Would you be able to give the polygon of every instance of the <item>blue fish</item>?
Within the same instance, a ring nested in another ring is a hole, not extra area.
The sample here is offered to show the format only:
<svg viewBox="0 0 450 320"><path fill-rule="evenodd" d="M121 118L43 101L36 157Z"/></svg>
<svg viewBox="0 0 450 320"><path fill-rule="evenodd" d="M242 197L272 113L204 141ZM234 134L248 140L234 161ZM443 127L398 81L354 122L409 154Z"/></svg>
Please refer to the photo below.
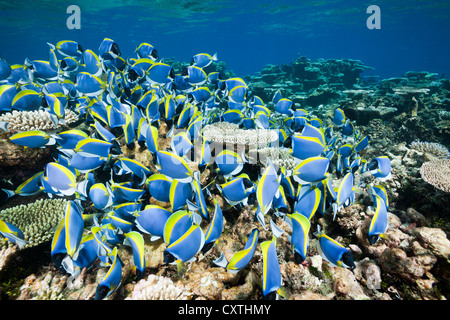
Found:
<svg viewBox="0 0 450 320"><path fill-rule="evenodd" d="M61 222L57 226L53 235L51 245L51 261L56 267L65 271L62 265L62 260L66 257L67 253L65 242L66 235L65 230L65 222L64 217Z"/></svg>
<svg viewBox="0 0 450 320"><path fill-rule="evenodd" d="M271 208L274 197L278 190L280 183L280 179L274 166L271 162L266 167L258 182L256 189L256 198L258 202L261 211L264 216Z"/></svg>
<svg viewBox="0 0 450 320"><path fill-rule="evenodd" d="M316 157L321 155L325 151L326 147L320 139L316 137L311 137L299 135L294 135L291 137L292 141L292 155L297 158L303 160L312 157Z"/></svg>
<svg viewBox="0 0 450 320"><path fill-rule="evenodd" d="M141 43L136 49L136 52L139 58L149 58L153 60L159 59L158 58L158 53L156 49L153 45L143 42L145 43Z"/></svg>
<svg viewBox="0 0 450 320"><path fill-rule="evenodd" d="M99 54L99 57L106 60L111 60L116 58L120 56L121 52L119 47L117 43L113 40L108 38L104 38L104 39L101 43L98 50Z"/></svg>
<svg viewBox="0 0 450 320"><path fill-rule="evenodd" d="M137 227L141 232L146 233L151 235L150 241L154 241L164 236L164 228L167 221L172 214L171 211L156 205L148 205L141 211L135 213L136 218L135 222Z"/></svg>
<svg viewBox="0 0 450 320"><path fill-rule="evenodd" d="M167 264L173 262L172 258L184 262L188 262L192 261L197 253L203 248L205 240L204 234L200 226L195 224L191 224L190 228L182 235L178 238L171 242L167 243L167 247L164 253L164 260Z"/></svg>
<svg viewBox="0 0 450 320"><path fill-rule="evenodd" d="M193 65L191 66L186 67L182 74L184 76L186 76L186 81L190 84L194 86L202 86L207 80L207 75L203 69L199 67Z"/></svg>
<svg viewBox="0 0 450 320"><path fill-rule="evenodd" d="M189 201L187 202L188 206L188 208L191 207L190 210L194 211L198 210L203 218L207 220L209 220L209 216L205 198L202 187L200 183L200 180L199 171L195 171L194 173L194 177L191 183L193 191L194 191L195 202L195 206L190 206L191 202Z"/></svg>
<svg viewBox="0 0 450 320"><path fill-rule="evenodd" d="M67 254L74 259L76 259L75 253L76 253L81 242L82 237L84 228L84 221L82 213L78 205L73 201L69 201L65 208L64 225L65 223L65 245Z"/></svg>
<svg viewBox="0 0 450 320"><path fill-rule="evenodd" d="M350 172L345 175L340 184L337 191L336 196L336 201L333 205L333 210L334 214L333 219L334 220L336 213L340 211L343 206L347 206L353 202L355 192L354 187L354 176L352 172Z"/></svg>
<svg viewBox="0 0 450 320"><path fill-rule="evenodd" d="M278 100L275 105L275 111L277 111L279 113L284 114L290 116L293 114L293 110L292 109L294 105L294 102L291 100L286 98L282 98Z"/></svg>
<svg viewBox="0 0 450 320"><path fill-rule="evenodd" d="M353 148L355 152L357 152L358 153L367 148L370 142L370 140L368 136L365 136L355 144Z"/></svg>
<svg viewBox="0 0 450 320"><path fill-rule="evenodd" d="M194 150L194 146L191 141L190 138L186 132L183 131L179 133L172 137L171 142L171 148L177 155L181 157L184 157ZM189 157L187 158L191 158L193 157Z"/></svg>
<svg viewBox="0 0 450 320"><path fill-rule="evenodd" d="M132 202L139 201L141 198L146 192L146 190L140 189L131 188L121 184L116 183L112 183L111 185L111 189L113 193L114 202L117 203L118 201L123 202Z"/></svg>
<svg viewBox="0 0 450 320"><path fill-rule="evenodd" d="M193 178L193 172L184 159L175 154L171 152L163 151L158 151L154 154L156 154L157 167L160 173L184 183L187 182L191 182Z"/></svg>
<svg viewBox="0 0 450 320"><path fill-rule="evenodd" d="M53 45L49 43L47 43L50 47L57 50L61 55L66 56L70 56L77 57L82 55L83 51L82 47L81 46L78 42L69 40L61 40L63 41L59 41L56 45Z"/></svg>
<svg viewBox="0 0 450 320"><path fill-rule="evenodd" d="M323 180L328 174L328 169L330 161L328 158L319 156L317 157L311 157L300 162L294 169L291 174L293 175L294 180L301 184L307 184L317 182Z"/></svg>
<svg viewBox="0 0 450 320"><path fill-rule="evenodd" d="M334 116L332 119L333 123L337 126L339 127L343 126L346 121L346 119L345 114L343 110L339 108L337 108L336 110L335 108Z"/></svg>
<svg viewBox="0 0 450 320"><path fill-rule="evenodd" d="M376 206L375 213L372 219L368 229L368 239L370 244L373 245L381 238L385 237L385 233L388 227L388 213L386 204L381 196L375 195L375 200Z"/></svg>
<svg viewBox="0 0 450 320"><path fill-rule="evenodd" d="M112 192L108 186L102 183L96 183L91 186L89 190L89 197L91 201L92 201L95 208L101 210L108 208L113 204Z"/></svg>
<svg viewBox="0 0 450 320"><path fill-rule="evenodd" d="M11 68L11 67L4 59L0 58L0 81L2 81L6 79L10 76L12 71Z"/></svg>
<svg viewBox="0 0 450 320"><path fill-rule="evenodd" d="M151 83L162 85L164 85L167 83L172 81L175 77L174 71L172 67L169 65L162 63L156 63L152 65L152 66L148 71L147 76L147 80Z"/></svg>
<svg viewBox="0 0 450 320"><path fill-rule="evenodd" d="M45 146L54 145L56 142L55 138L43 131L37 130L32 130L30 131L26 131L17 133L9 137L9 139L12 143L23 146L27 148L44 148Z"/></svg>
<svg viewBox="0 0 450 320"><path fill-rule="evenodd" d="M327 261L333 266L336 267L336 266L348 268L355 268L353 257L350 251L341 244L336 241L325 234L323 230L320 230L320 226L318 226L318 234L319 244L318 249L322 257Z"/></svg>
<svg viewBox="0 0 450 320"><path fill-rule="evenodd" d="M209 226L205 234L205 242L203 247L201 251L204 253L208 252L214 245L220 237L222 233L224 225L223 215L222 210L219 205L216 199L214 199L215 208L214 213Z"/></svg>
<svg viewBox="0 0 450 320"><path fill-rule="evenodd" d="M145 255L144 248L144 241L143 237L140 232L132 231L125 234L125 240L124 244L131 246L133 254L133 259L136 270L137 279L141 279L143 277L146 265Z"/></svg>
<svg viewBox="0 0 450 320"><path fill-rule="evenodd" d="M241 86L236 86L234 87L229 91L227 96L231 103L232 102L238 104L242 104L246 100L248 91L248 87L247 85L243 85Z"/></svg>
<svg viewBox="0 0 450 320"><path fill-rule="evenodd" d="M250 195L255 193L256 191L253 183L248 176L248 175L243 173L237 176L222 184L218 184L216 185L221 194L230 205L235 206L241 203L245 206Z"/></svg>
<svg viewBox="0 0 450 320"><path fill-rule="evenodd" d="M181 182L176 179L173 179L171 185L169 192L169 199L171 206L173 212L184 209L187 205L187 201L191 201L193 198L193 192L191 183L187 182L185 183Z"/></svg>
<svg viewBox="0 0 450 320"><path fill-rule="evenodd" d="M263 295L264 299L270 299L272 300L276 298L277 291L279 290L281 286L282 278L279 264L276 249L276 239L274 236L273 239L269 241L265 241L261 243L262 256L263 262L262 287Z"/></svg>
<svg viewBox="0 0 450 320"><path fill-rule="evenodd" d="M18 90L16 86L11 84L4 84L0 86L0 111L9 111L11 110L12 102L14 98L18 92Z"/></svg>
<svg viewBox="0 0 450 320"><path fill-rule="evenodd" d="M172 183L172 179L162 174L156 173L147 178L146 183L148 189L151 196L157 200L163 202L170 202L170 190Z"/></svg>
<svg viewBox="0 0 450 320"><path fill-rule="evenodd" d="M24 245L25 245L29 242L24 240L24 235L22 231L19 228L12 224L2 220L0 220L0 235L5 238L12 243L18 245L19 249L22 249Z"/></svg>
<svg viewBox="0 0 450 320"><path fill-rule="evenodd" d="M244 166L245 157L244 155L240 156L233 151L225 149L218 154L215 158L215 163L217 166L216 172L221 175L227 178L233 176L238 175L242 170Z"/></svg>
<svg viewBox="0 0 450 320"><path fill-rule="evenodd" d="M118 148L112 143L103 140L91 138L86 138L79 141L76 145L74 151L85 157L99 157L108 158L110 153L115 154L119 154L121 148Z"/></svg>
<svg viewBox="0 0 450 320"><path fill-rule="evenodd" d="M376 185L374 186L370 185L368 186L369 190L369 194L372 196L373 202L375 205L377 201L376 196L377 196L381 197L384 202L386 206L387 211L389 207L389 201L388 194L385 188L381 185Z"/></svg>
<svg viewBox="0 0 450 320"><path fill-rule="evenodd" d="M254 228L249 236L243 249L237 252L235 252L229 262L226 259L224 254L222 253L220 257L213 262L217 265L225 268L231 272L236 273L243 269L250 261L253 257L257 246L259 235L259 230L256 228Z"/></svg>
<svg viewBox="0 0 450 320"><path fill-rule="evenodd" d="M76 192L77 185L76 176L66 167L58 163L54 162L50 162L45 166L44 175L49 185L56 190L67 196L72 195Z"/></svg>
<svg viewBox="0 0 450 320"><path fill-rule="evenodd" d="M111 143L118 138L115 137L115 136L98 121L95 118L94 120L94 124L91 124L91 125L96 131L95 130L95 134L93 137L97 139L102 139L106 141ZM71 148L73 149L77 146L75 144L75 146ZM87 134L86 137L87 139Z"/></svg>
<svg viewBox="0 0 450 320"><path fill-rule="evenodd" d="M378 178L383 181L391 178L391 164L390 159L386 156L381 156L375 158L369 163L367 167L369 171L374 177Z"/></svg>
<svg viewBox="0 0 450 320"><path fill-rule="evenodd" d="M310 220L311 220L317 210L319 206L320 202L322 196L319 188L314 188L305 192L298 200L293 209L294 213L298 213L303 215Z"/></svg>
<svg viewBox="0 0 450 320"><path fill-rule="evenodd" d="M191 213L186 210L178 210L171 215L166 221L164 228L163 236L165 244L170 244L181 238L191 227L193 224L192 217Z"/></svg>
<svg viewBox="0 0 450 320"><path fill-rule="evenodd" d="M42 103L42 99L39 95L39 93L34 90L30 89L24 89L20 91L14 96L14 97L11 103L11 109L22 111L29 111L38 110Z"/></svg>
<svg viewBox="0 0 450 320"><path fill-rule="evenodd" d="M194 55L191 60L191 64L200 68L204 68L210 65L213 61L217 61L217 53L216 53L212 55L205 53L200 53L195 55Z"/></svg>
<svg viewBox="0 0 450 320"><path fill-rule="evenodd" d="M97 287L95 295L95 300L101 300L109 296L113 293L119 288L121 284L122 268L123 263L120 258L117 251L119 250L115 246L111 254L111 262L108 271Z"/></svg>
<svg viewBox="0 0 450 320"><path fill-rule="evenodd" d="M91 155L87 156L83 152L79 153L75 152L72 156L69 161L69 166L76 169L81 173L86 173L99 168L105 164L106 162L105 158L99 156Z"/></svg>
<svg viewBox="0 0 450 320"><path fill-rule="evenodd" d="M28 71L29 79L33 81L38 81L42 83L48 81L53 81L58 80L58 73L53 68L49 61L39 60L35 60L31 61L27 58L24 63L24 68Z"/></svg>
<svg viewBox="0 0 450 320"><path fill-rule="evenodd" d="M96 97L101 95L105 91L106 87L106 83L96 76L91 74L87 72L79 72L76 77L76 87L78 91L85 95L89 97Z"/></svg>
<svg viewBox="0 0 450 320"><path fill-rule="evenodd" d="M99 58L96 53L95 53L91 50L89 49L83 52L83 59L85 71L95 76L100 76L103 70L102 71L102 66Z"/></svg>
<svg viewBox="0 0 450 320"><path fill-rule="evenodd" d="M290 220L292 226L291 247L294 255L294 259L297 264L303 263L306 258L309 245L309 239L310 221L307 217L302 214L296 213L291 214L287 214L287 216Z"/></svg>
<svg viewBox="0 0 450 320"><path fill-rule="evenodd" d="M19 185L13 193L14 194L22 196L29 196L34 195L42 191L43 189L40 184L40 180L43 175L44 171L40 171Z"/></svg>

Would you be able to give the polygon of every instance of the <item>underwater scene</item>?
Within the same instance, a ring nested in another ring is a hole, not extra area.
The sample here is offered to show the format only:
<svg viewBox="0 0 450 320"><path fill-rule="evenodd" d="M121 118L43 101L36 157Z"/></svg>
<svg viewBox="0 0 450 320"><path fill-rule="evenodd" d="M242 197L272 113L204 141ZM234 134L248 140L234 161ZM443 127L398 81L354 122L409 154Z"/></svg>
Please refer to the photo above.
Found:
<svg viewBox="0 0 450 320"><path fill-rule="evenodd" d="M447 300L450 295L450 110L450 3L446 1L333 0L329 1L254 0L6 1L0 0L0 256L0 300L214 300L219 301L312 300ZM254 305L240 314L264 314L270 305ZM187 306L177 314L202 313ZM223 315L237 310L222 308Z"/></svg>

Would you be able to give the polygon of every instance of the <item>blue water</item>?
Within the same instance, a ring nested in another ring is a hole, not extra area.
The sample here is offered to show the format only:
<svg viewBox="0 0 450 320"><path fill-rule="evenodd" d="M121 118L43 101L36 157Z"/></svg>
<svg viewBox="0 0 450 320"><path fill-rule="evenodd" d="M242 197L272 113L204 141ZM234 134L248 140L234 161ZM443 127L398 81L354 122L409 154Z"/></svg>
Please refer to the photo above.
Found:
<svg viewBox="0 0 450 320"><path fill-rule="evenodd" d="M410 70L435 72L441 75L450 75L450 41L450 1L411 0L405 1L367 1L343 0L321 1L214 0L96 1L26 1L0 1L0 56L11 64L18 63L22 64L25 58L48 60L48 42L54 43L64 39L77 41L86 49L97 50L102 38L109 37L118 43L124 57L130 56L141 42L149 42L157 48L160 57L173 57L182 61L189 61L194 54L202 52L217 53L219 60L226 62L228 68L240 76L252 74L260 70L267 64L288 64L300 54L314 60L319 58L356 59L376 69L365 73L378 75L383 78L399 76ZM81 10L81 29L69 30L65 23L70 15L65 11L70 4L78 5ZM368 30L366 22L370 15L365 11L372 3L381 9L381 29Z"/></svg>

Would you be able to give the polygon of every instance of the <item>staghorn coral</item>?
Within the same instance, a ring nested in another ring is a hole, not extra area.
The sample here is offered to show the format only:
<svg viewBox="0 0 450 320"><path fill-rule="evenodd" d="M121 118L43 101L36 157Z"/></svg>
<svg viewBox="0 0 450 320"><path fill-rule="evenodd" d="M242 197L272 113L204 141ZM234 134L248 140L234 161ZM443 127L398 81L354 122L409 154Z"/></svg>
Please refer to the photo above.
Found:
<svg viewBox="0 0 450 320"><path fill-rule="evenodd" d="M442 159L448 158L450 157L450 153L446 147L438 143L425 142L419 141L415 141L410 144L410 148L419 151L419 152L428 153L435 157L435 158Z"/></svg>
<svg viewBox="0 0 450 320"><path fill-rule="evenodd" d="M127 297L126 300L189 300L190 294L182 287L175 286L172 281L168 278L151 274L150 274L146 280L142 279L135 285L131 296Z"/></svg>
<svg viewBox="0 0 450 320"><path fill-rule="evenodd" d="M64 217L64 211L67 201L63 199L40 199L27 205L22 204L17 206L2 210L0 213L0 219L8 222L18 227L24 234L25 240L30 241L24 247L32 247L49 240L53 238L54 229ZM13 246L8 242L4 244L0 244L0 248L3 246Z"/></svg>
<svg viewBox="0 0 450 320"><path fill-rule="evenodd" d="M0 121L7 122L8 124L8 130L13 131L22 131L37 130L48 131L56 129L50 118L50 114L46 110L26 111L18 111L14 110L14 111L6 113L0 116ZM76 113L70 110L66 110L65 119L66 124L74 123L79 119Z"/></svg>
<svg viewBox="0 0 450 320"><path fill-rule="evenodd" d="M430 161L424 163L421 168L420 171L422 179L436 188L445 192L450 192L450 159L438 159Z"/></svg>
<svg viewBox="0 0 450 320"><path fill-rule="evenodd" d="M206 125L203 129L203 139L213 142L229 144L250 145L248 146L266 147L269 143L277 141L278 137L278 131L266 129L250 129L248 130L240 129L238 125L226 122L217 122L217 123Z"/></svg>

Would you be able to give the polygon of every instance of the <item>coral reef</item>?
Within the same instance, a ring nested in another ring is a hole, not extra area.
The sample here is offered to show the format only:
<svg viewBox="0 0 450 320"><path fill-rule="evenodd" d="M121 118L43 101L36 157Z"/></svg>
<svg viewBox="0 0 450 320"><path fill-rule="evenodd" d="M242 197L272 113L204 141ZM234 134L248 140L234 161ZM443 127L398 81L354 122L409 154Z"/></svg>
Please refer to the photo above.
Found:
<svg viewBox="0 0 450 320"><path fill-rule="evenodd" d="M437 159L439 160L434 160L427 162L423 164L420 170L421 176L426 182L441 190L445 192L450 192L450 159Z"/></svg>
<svg viewBox="0 0 450 320"><path fill-rule="evenodd" d="M52 130L57 129L51 120L49 112L45 110L27 111L21 111L13 110L12 112L8 112L4 114L0 115L0 121L8 123L8 130L12 132L16 132L34 130L48 131ZM78 115L71 110L67 110L64 118L66 125L68 125L78 121ZM58 124L59 127L62 124Z"/></svg>
<svg viewBox="0 0 450 320"><path fill-rule="evenodd" d="M410 144L410 148L418 151L430 154L434 157L440 159L450 158L450 153L446 147L441 144L437 143L428 142L416 141L415 141Z"/></svg>
<svg viewBox="0 0 450 320"><path fill-rule="evenodd" d="M0 213L0 219L10 223L21 229L24 234L25 238L28 242L25 246L25 248L39 245L52 239L55 227L61 222L64 216L64 211L67 201L64 199L39 199L34 202L26 205L22 204L17 206L1 210ZM11 246L11 243L7 242L2 245Z"/></svg>

